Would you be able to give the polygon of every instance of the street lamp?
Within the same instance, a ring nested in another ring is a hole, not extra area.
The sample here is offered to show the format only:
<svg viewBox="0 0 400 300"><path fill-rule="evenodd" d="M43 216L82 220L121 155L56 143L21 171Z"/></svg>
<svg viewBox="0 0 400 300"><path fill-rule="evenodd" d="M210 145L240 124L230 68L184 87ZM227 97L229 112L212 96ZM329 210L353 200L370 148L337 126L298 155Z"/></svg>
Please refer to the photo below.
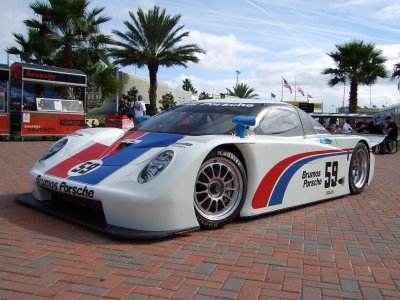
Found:
<svg viewBox="0 0 400 300"><path fill-rule="evenodd" d="M345 104L345 85L346 85L344 81L343 83L344 87L343 92L343 101L342 102L343 112L345 112L345 108L344 110Z"/></svg>
<svg viewBox="0 0 400 300"><path fill-rule="evenodd" d="M236 87L238 84L238 80L239 74L240 74L242 73L238 70L236 70Z"/></svg>

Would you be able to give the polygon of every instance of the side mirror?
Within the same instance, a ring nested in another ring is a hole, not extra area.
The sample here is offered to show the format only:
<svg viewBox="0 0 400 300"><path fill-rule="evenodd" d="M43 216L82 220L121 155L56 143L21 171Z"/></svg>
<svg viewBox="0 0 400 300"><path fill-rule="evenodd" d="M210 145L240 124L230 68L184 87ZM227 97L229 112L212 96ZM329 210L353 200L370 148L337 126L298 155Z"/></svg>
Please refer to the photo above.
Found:
<svg viewBox="0 0 400 300"><path fill-rule="evenodd" d="M256 122L256 118L255 117L245 116L237 116L233 118L232 121L236 126L236 135L240 137L240 138L244 138L246 133L246 127L249 126L254 126Z"/></svg>
<svg viewBox="0 0 400 300"><path fill-rule="evenodd" d="M144 116L140 116L135 119L137 120L139 124L144 122L150 118L150 116L148 115L142 115Z"/></svg>

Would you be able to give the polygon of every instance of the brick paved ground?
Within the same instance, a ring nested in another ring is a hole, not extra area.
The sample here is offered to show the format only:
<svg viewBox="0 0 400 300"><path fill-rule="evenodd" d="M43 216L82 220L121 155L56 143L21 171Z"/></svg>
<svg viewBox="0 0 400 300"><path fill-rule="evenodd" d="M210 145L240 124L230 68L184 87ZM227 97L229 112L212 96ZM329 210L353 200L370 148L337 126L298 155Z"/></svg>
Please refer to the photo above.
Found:
<svg viewBox="0 0 400 300"><path fill-rule="evenodd" d="M365 189L362 195L345 197L331 201L261 218L236 222L222 229L213 231L199 231L184 235L148 242L115 239L18 204L13 200L17 194L30 191L27 172L50 142L0 142L0 299L97 299L101 297L109 299L159 299L163 298L184 299L278 299L400 299L400 154L378 156L374 182L372 186Z"/></svg>

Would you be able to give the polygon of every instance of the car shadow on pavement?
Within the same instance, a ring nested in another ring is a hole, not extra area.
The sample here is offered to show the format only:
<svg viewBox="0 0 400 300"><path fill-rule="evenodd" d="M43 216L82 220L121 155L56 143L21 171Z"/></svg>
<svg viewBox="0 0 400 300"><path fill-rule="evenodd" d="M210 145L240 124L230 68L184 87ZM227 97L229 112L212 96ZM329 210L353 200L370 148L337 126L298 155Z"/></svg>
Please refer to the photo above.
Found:
<svg viewBox="0 0 400 300"><path fill-rule="evenodd" d="M64 240L70 242L82 242L90 244L108 244L113 243L120 244L129 243L152 244L167 240L174 237L189 235L184 233L166 237L143 239L128 238L112 236L102 232L97 231L79 224L49 214L32 208L15 200L19 194L5 194L0 196L0 230L4 233L8 233L8 239L22 240L26 238L39 240L44 239Z"/></svg>

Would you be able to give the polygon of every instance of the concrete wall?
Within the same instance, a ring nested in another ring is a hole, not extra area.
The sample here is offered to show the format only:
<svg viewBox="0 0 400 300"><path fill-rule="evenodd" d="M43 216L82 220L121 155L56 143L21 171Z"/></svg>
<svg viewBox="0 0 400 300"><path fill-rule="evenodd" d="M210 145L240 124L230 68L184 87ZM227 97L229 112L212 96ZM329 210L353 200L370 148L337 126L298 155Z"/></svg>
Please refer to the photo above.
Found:
<svg viewBox="0 0 400 300"><path fill-rule="evenodd" d="M122 94L126 94L128 90L135 86L143 97L145 104L149 104L149 99L148 92L150 83L149 79L138 76L120 71L119 70L118 75L119 80L122 82ZM175 102L178 104L191 101L192 99L192 93L190 92L179 89L174 89L163 83L158 82L157 91L157 103L161 99L163 95L167 93L171 93L174 97Z"/></svg>

